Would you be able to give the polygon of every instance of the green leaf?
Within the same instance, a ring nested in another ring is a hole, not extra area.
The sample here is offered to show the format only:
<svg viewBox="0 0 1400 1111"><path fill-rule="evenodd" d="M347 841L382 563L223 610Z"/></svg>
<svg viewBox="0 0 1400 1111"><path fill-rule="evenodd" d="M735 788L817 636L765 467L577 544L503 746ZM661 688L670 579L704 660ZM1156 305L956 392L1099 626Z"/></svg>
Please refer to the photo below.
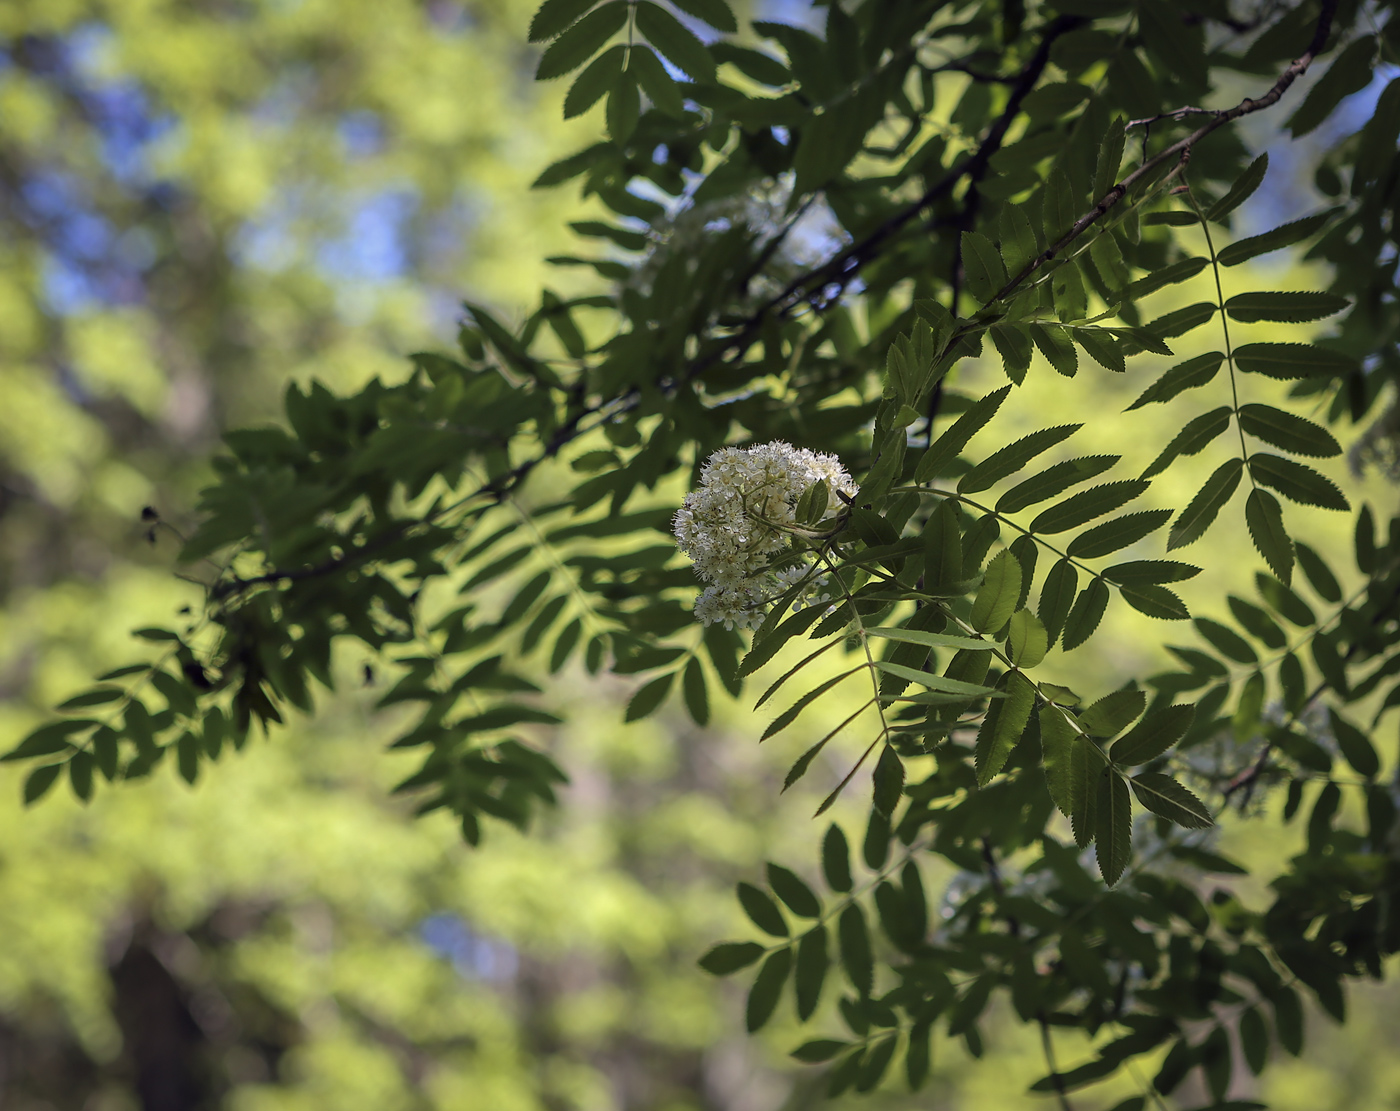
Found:
<svg viewBox="0 0 1400 1111"><path fill-rule="evenodd" d="M98 682L107 682L137 674L147 672L151 670L152 665L145 663L140 663L117 668L106 672L96 678Z"/></svg>
<svg viewBox="0 0 1400 1111"><path fill-rule="evenodd" d="M176 743L177 761L178 772L187 783L193 785L198 778L202 745L199 738L187 729L181 735Z"/></svg>
<svg viewBox="0 0 1400 1111"><path fill-rule="evenodd" d="M1108 128L1098 151L1092 195L1096 201L1106 196L1116 183L1124 152L1126 137L1126 122L1122 116L1115 116Z"/></svg>
<svg viewBox="0 0 1400 1111"><path fill-rule="evenodd" d="M669 691L675 676L674 672L661 676L649 682L639 689L629 702L624 719L627 723L645 718L659 708Z"/></svg>
<svg viewBox="0 0 1400 1111"><path fill-rule="evenodd" d="M1148 560L1144 561L1131 561L1106 568L1101 573L1106 580L1116 583L1153 584L1186 581L1199 575L1203 569L1187 564L1173 561Z"/></svg>
<svg viewBox="0 0 1400 1111"><path fill-rule="evenodd" d="M118 774L120 757L119 738L117 732L109 727L103 726L94 731L90 741L90 746L96 765L108 782L114 781ZM209 720L213 720L213 710L210 718L206 722L206 745L208 745L209 727ZM218 754L211 750L211 757Z"/></svg>
<svg viewBox="0 0 1400 1111"><path fill-rule="evenodd" d="M1287 642L1287 636L1264 610L1232 594L1228 598L1228 603L1232 613L1241 626L1253 636L1271 649L1283 649Z"/></svg>
<svg viewBox="0 0 1400 1111"><path fill-rule="evenodd" d="M842 173L863 142L864 132L853 101L845 100L806 121L799 138L793 163L794 175L793 191L797 195L804 195L821 188Z"/></svg>
<svg viewBox="0 0 1400 1111"><path fill-rule="evenodd" d="M633 73L641 90L645 92L657 109L673 117L681 117L684 113L684 102L677 84L666 70L664 65L651 48L643 44L632 44L629 60L629 72Z"/></svg>
<svg viewBox="0 0 1400 1111"><path fill-rule="evenodd" d="M888 857L893 830L888 816L873 808L870 813L863 845L863 856L867 867L873 871L878 871L883 868Z"/></svg>
<svg viewBox="0 0 1400 1111"><path fill-rule="evenodd" d="M1313 549L1300 541L1295 541L1294 546L1299 563L1308 581L1319 596L1331 603L1340 602L1342 595L1340 585L1321 556Z"/></svg>
<svg viewBox="0 0 1400 1111"><path fill-rule="evenodd" d="M1379 177L1394 158L1400 130L1400 77L1390 81L1379 97L1370 119L1362 130L1354 161L1351 188L1353 197L1361 197L1365 186Z"/></svg>
<svg viewBox="0 0 1400 1111"><path fill-rule="evenodd" d="M1216 304L1209 302L1200 302L1167 313L1153 320L1143 329L1138 330L1157 337L1163 340L1179 337L1211 321L1218 310Z"/></svg>
<svg viewBox="0 0 1400 1111"><path fill-rule="evenodd" d="M621 0L611 0L590 12L558 37L546 50L541 59L535 75L535 80L546 80L561 76L581 66L601 48L612 36L622 29L627 20L628 4Z"/></svg>
<svg viewBox="0 0 1400 1111"><path fill-rule="evenodd" d="M1345 297L1323 292L1256 292L1235 295L1225 302L1225 311L1232 319L1245 323L1264 322L1305 323L1323 319L1347 308L1351 302Z"/></svg>
<svg viewBox="0 0 1400 1111"><path fill-rule="evenodd" d="M906 1077L911 1091L916 1092L922 1089L928 1078L930 1068L932 1023L929 1019L914 1022L909 1033L909 1040L906 1052Z"/></svg>
<svg viewBox="0 0 1400 1111"><path fill-rule="evenodd" d="M1310 237L1323 227L1334 213L1328 211L1288 223L1268 232L1238 241L1227 246L1218 252L1218 262L1224 266L1235 266L1260 255L1292 245Z"/></svg>
<svg viewBox="0 0 1400 1111"><path fill-rule="evenodd" d="M1107 483L1076 494L1043 511L1032 520L1029 527L1031 532L1051 535L1077 527L1117 509L1138 497L1149 487L1150 483L1142 479Z"/></svg>
<svg viewBox="0 0 1400 1111"><path fill-rule="evenodd" d="M770 661L788 641L806 631L822 617L822 610L818 607L810 607L794 614L775 626L772 632L765 635L762 630L755 638L752 648L745 656L738 669L738 676L742 678L751 674Z"/></svg>
<svg viewBox="0 0 1400 1111"><path fill-rule="evenodd" d="M1235 363L1239 370L1282 380L1295 380L1321 376L1334 377L1345 375L1357 369L1356 361L1349 356L1327 348L1297 343L1254 343L1241 346L1234 353Z"/></svg>
<svg viewBox="0 0 1400 1111"><path fill-rule="evenodd" d="M959 493L975 493L990 487L1002 479L1020 470L1033 459L1078 431L1083 425L1075 424L1043 429L1028 435L996 451L974 467L958 482Z"/></svg>
<svg viewBox="0 0 1400 1111"><path fill-rule="evenodd" d="M1042 749L1043 767L1050 795L1057 808L1067 817L1072 813L1073 803L1071 784L1071 757L1075 745L1087 743L1058 707L1046 705L1038 711Z"/></svg>
<svg viewBox="0 0 1400 1111"><path fill-rule="evenodd" d="M1069 1092L1092 1083L1115 1072L1122 1064L1119 1060L1111 1058L1101 1058L1062 1072L1056 1072L1041 1078L1031 1085L1028 1090L1032 1092ZM1115 1105L1112 1111L1141 1111L1142 1097L1135 1097L1139 1102L1125 1101Z"/></svg>
<svg viewBox="0 0 1400 1111"><path fill-rule="evenodd" d="M734 33L739 29L733 12L726 0L673 0L677 7L683 11L700 19L716 30L726 33Z"/></svg>
<svg viewBox="0 0 1400 1111"><path fill-rule="evenodd" d="M1001 255L1011 276L1016 276L1038 255L1040 250L1034 231L1023 206L1008 204L1003 207L999 223L999 246Z"/></svg>
<svg viewBox="0 0 1400 1111"><path fill-rule="evenodd" d="M1070 115L1076 107L1092 96L1092 90L1078 82L1057 82L1041 86L1028 94L1022 104L1023 109L1035 124L1039 125Z"/></svg>
<svg viewBox="0 0 1400 1111"><path fill-rule="evenodd" d="M1357 568L1362 574L1369 575L1374 572L1377 552L1375 540L1375 527L1372 511L1370 505L1363 505L1355 524L1354 545Z"/></svg>
<svg viewBox="0 0 1400 1111"><path fill-rule="evenodd" d="M708 695L703 668L697 657L692 657L686 665L683 675L683 694L685 703L692 719L699 725L705 725L709 719L709 708Z"/></svg>
<svg viewBox="0 0 1400 1111"><path fill-rule="evenodd" d="M1113 762L1123 766L1133 766L1147 763L1157 758L1178 742L1186 733L1194 719L1195 707L1190 705L1174 705L1149 712L1135 727L1113 744L1108 755Z"/></svg>
<svg viewBox="0 0 1400 1111"><path fill-rule="evenodd" d="M610 48L596 58L574 81L564 100L564 118L568 120L584 113L606 94L622 74L623 62L627 49L625 45L619 44Z"/></svg>
<svg viewBox="0 0 1400 1111"><path fill-rule="evenodd" d="M1280 1044L1295 1057L1301 1054L1303 1046L1303 1012L1297 993L1293 988L1285 986L1272 995L1270 1001L1273 1005L1275 1028Z"/></svg>
<svg viewBox="0 0 1400 1111"><path fill-rule="evenodd" d="M695 80L714 82L716 73L714 59L701 41L671 14L650 0L638 0L635 6L635 18L636 26L656 50L674 65Z"/></svg>
<svg viewBox="0 0 1400 1111"><path fill-rule="evenodd" d="M949 587L963 581L962 562L962 535L957 510L950 500L944 499L930 515L923 529L925 586L930 590Z"/></svg>
<svg viewBox="0 0 1400 1111"><path fill-rule="evenodd" d="M49 755L64 751L72 747L69 738L75 734L98 725L96 720L88 718L66 720L48 723L33 730L16 746L0 758L0 762L10 762Z"/></svg>
<svg viewBox="0 0 1400 1111"><path fill-rule="evenodd" d="M1046 243L1053 244L1071 229L1080 214L1072 183L1063 169L1057 168L1052 171L1046 186L1042 212Z"/></svg>
<svg viewBox="0 0 1400 1111"><path fill-rule="evenodd" d="M640 113L640 97L634 73L619 73L614 80L608 95L605 116L608 132L615 143L622 144L631 136L638 122ZM619 236L613 235L614 240L621 242Z"/></svg>
<svg viewBox="0 0 1400 1111"><path fill-rule="evenodd" d="M975 756L978 784L984 787L1004 766L1006 761L1025 731L1035 699L1034 687L1022 674L1013 671L1005 674L998 685L1008 696L999 703L994 703L986 716L976 741Z"/></svg>
<svg viewBox="0 0 1400 1111"><path fill-rule="evenodd" d="M1114 454L1076 458L1058 463L1017 484L1000 497L996 504L997 513L1011 513L1048 499L1070 487L1094 477L1111 468L1121 457Z"/></svg>
<svg viewBox="0 0 1400 1111"><path fill-rule="evenodd" d="M978 232L964 231L961 238L961 244L965 276L968 292L981 303L985 304L1006 284L1007 276L1001 259L991 240Z"/></svg>
<svg viewBox="0 0 1400 1111"><path fill-rule="evenodd" d="M1163 509L1143 511L1125 515L1090 529L1073 539L1067 549L1068 556L1075 558L1095 558L1111 554L1139 541L1162 526L1171 517L1171 511Z"/></svg>
<svg viewBox="0 0 1400 1111"><path fill-rule="evenodd" d="M752 922L766 933L779 937L789 937L789 930L786 922L773 899L760 889L746 882L740 882L736 889L737 896L742 907Z"/></svg>
<svg viewBox="0 0 1400 1111"><path fill-rule="evenodd" d="M1109 600L1109 589L1101 578L1095 577L1087 585L1076 600L1066 620L1062 643L1065 651L1070 651L1087 641L1101 622Z"/></svg>
<svg viewBox="0 0 1400 1111"><path fill-rule="evenodd" d="M775 1010L792 965L792 952L789 947L773 951L763 963L748 996L746 1008L746 1028L751 1034L762 1028L771 1017Z"/></svg>
<svg viewBox="0 0 1400 1111"><path fill-rule="evenodd" d="M902 794L905 777L904 764L892 746L885 744L873 772L873 804L876 810L888 816L892 816Z"/></svg>
<svg viewBox="0 0 1400 1111"><path fill-rule="evenodd" d="M825 924L819 924L802 937L799 943L796 961L795 981L796 1011L799 1019L805 1022L816 1010L829 966L827 930Z"/></svg>
<svg viewBox="0 0 1400 1111"><path fill-rule="evenodd" d="M1064 328L1056 325L1034 323L1029 325L1028 330L1035 345L1046 359L1060 375L1071 378L1077 373L1078 357L1074 346Z"/></svg>
<svg viewBox="0 0 1400 1111"><path fill-rule="evenodd" d="M1077 845L1080 849L1087 847L1097 833L1097 815L1100 781L1106 773L1103 758L1098 750L1087 738L1077 734L1070 751L1069 784L1071 803L1070 817L1072 831Z"/></svg>
<svg viewBox="0 0 1400 1111"><path fill-rule="evenodd" d="M1300 627L1307 627L1316 623L1316 617L1308 606L1288 587L1276 579L1261 572L1256 572L1255 581L1261 596L1273 609L1292 623Z"/></svg>
<svg viewBox="0 0 1400 1111"><path fill-rule="evenodd" d="M823 841L822 852L823 873L829 887L836 892L849 892L852 887L852 880L848 842L842 828L833 823L828 829Z"/></svg>
<svg viewBox="0 0 1400 1111"><path fill-rule="evenodd" d="M1155 271L1135 281L1117 293L1116 298L1124 303L1137 301L1162 288L1188 280L1201 272L1209 262L1206 258L1194 257L1179 261Z"/></svg>
<svg viewBox="0 0 1400 1111"><path fill-rule="evenodd" d="M1100 365L1116 373L1124 373L1126 369L1125 355L1123 349L1111 333L1103 329L1084 327L1071 330L1072 338Z"/></svg>
<svg viewBox="0 0 1400 1111"><path fill-rule="evenodd" d="M805 1063L820 1063L829 1060L847 1048L851 1043L829 1039L819 1039L806 1042L790 1053L791 1057Z"/></svg>
<svg viewBox="0 0 1400 1111"><path fill-rule="evenodd" d="M1104 288L1119 288L1127 284L1130 278L1129 269L1116 240L1112 234L1104 232L1095 237L1090 245L1089 255L1091 263L1101 279Z"/></svg>
<svg viewBox="0 0 1400 1111"><path fill-rule="evenodd" d="M561 669L579 640L582 628L580 619L575 618L563 629L557 638L550 656L549 672L552 676Z"/></svg>
<svg viewBox="0 0 1400 1111"><path fill-rule="evenodd" d="M1256 664L1258 660L1257 654L1248 642L1227 626L1208 618L1197 618L1194 622L1198 632L1218 650L1228 658L1244 664Z"/></svg>
<svg viewBox="0 0 1400 1111"><path fill-rule="evenodd" d="M552 626L566 606L568 599L566 595L559 595L541 607L521 637L520 644L522 653L531 653L544 635Z"/></svg>
<svg viewBox="0 0 1400 1111"><path fill-rule="evenodd" d="M989 693L989 688L980 685L938 675L897 664L889 661L877 660L872 663L877 670L924 686L931 690L964 698L974 698ZM1017 595L1013 592L1011 604L1014 605Z"/></svg>
<svg viewBox="0 0 1400 1111"><path fill-rule="evenodd" d="M1143 473L1142 478L1150 478L1164 471L1179 456L1197 454L1229 428L1232 411L1229 406L1222 406L1189 421Z"/></svg>
<svg viewBox="0 0 1400 1111"><path fill-rule="evenodd" d="M1281 581L1288 583L1291 579L1293 560L1292 543L1284 527L1281 507L1277 499L1265 490L1255 488L1250 492L1246 504L1246 521L1252 539L1257 549Z"/></svg>
<svg viewBox="0 0 1400 1111"><path fill-rule="evenodd" d="M160 643L167 642L176 642L180 640L178 634L166 629L154 627L145 627L133 631L132 635L143 640Z"/></svg>
<svg viewBox="0 0 1400 1111"><path fill-rule="evenodd" d="M843 910L839 919L838 936L842 964L853 986L862 997L868 997L873 987L873 960L869 933L863 911L858 903L852 903Z"/></svg>
<svg viewBox="0 0 1400 1111"><path fill-rule="evenodd" d="M1146 705L1146 693L1138 690L1125 689L1112 692L1095 701L1079 715L1080 726L1093 737L1110 738L1118 733L1141 715Z"/></svg>
<svg viewBox="0 0 1400 1111"><path fill-rule="evenodd" d="M1190 616L1189 611L1178 595L1164 587L1153 584L1125 584L1120 587L1120 594L1133 608L1146 615L1161 620L1187 620Z"/></svg>
<svg viewBox="0 0 1400 1111"><path fill-rule="evenodd" d="M1162 817L1184 828L1193 829L1208 828L1214 824L1206 807L1193 793L1169 776L1160 773L1146 772L1133 777L1130 782L1134 793L1145 808Z"/></svg>
<svg viewBox="0 0 1400 1111"><path fill-rule="evenodd" d="M943 647L969 651L990 651L996 647L994 640L931 632L925 630L906 628L891 628L877 627L865 630L867 636L923 645L932 648Z"/></svg>
<svg viewBox="0 0 1400 1111"><path fill-rule="evenodd" d="M1013 325L998 324L990 326L988 333L1003 361L1003 368L1008 378L1018 385L1022 383L1032 360L1033 348L1029 334L1024 328Z"/></svg>
<svg viewBox="0 0 1400 1111"><path fill-rule="evenodd" d="M994 633L1004 626L1014 611L1020 596L1022 572L1019 563L1007 549L996 555L987 566L983 583L974 600L969 621L980 632Z"/></svg>
<svg viewBox="0 0 1400 1111"><path fill-rule="evenodd" d="M596 3L596 0L545 0L532 19L527 39L531 43L542 42L554 37L573 24L579 17Z"/></svg>
<svg viewBox="0 0 1400 1111"><path fill-rule="evenodd" d="M58 711L65 712L97 705L105 704L116 701L124 697L125 692L122 688L113 686L100 686L67 699L56 707Z"/></svg>
<svg viewBox="0 0 1400 1111"><path fill-rule="evenodd" d="M1208 62L1203 34L1199 22L1188 24L1183 20L1178 6L1165 0L1140 0L1138 7L1139 28L1143 43L1154 58L1160 62L1169 74L1188 85L1205 87L1208 77Z"/></svg>
<svg viewBox="0 0 1400 1111"><path fill-rule="evenodd" d="M1185 361L1171 368L1141 394L1125 411L1132 411L1148 404L1167 402L1187 390L1200 387L1213 380L1225 360L1222 352L1211 352Z"/></svg>
<svg viewBox="0 0 1400 1111"><path fill-rule="evenodd" d="M754 942L730 942L714 945L698 962L700 967L713 975L720 976L728 975L751 965L759 960L767 950L761 945Z"/></svg>
<svg viewBox="0 0 1400 1111"><path fill-rule="evenodd" d="M1178 517L1171 530L1167 545L1168 552L1187 545L1202 537L1237 488L1243 471L1243 462L1236 457L1221 465L1207 480L1201 489Z"/></svg>
<svg viewBox="0 0 1400 1111"><path fill-rule="evenodd" d="M92 752L82 751L74 754L68 765L70 783L76 797L83 802L90 801L93 789L93 772L96 761Z"/></svg>
<svg viewBox="0 0 1400 1111"><path fill-rule="evenodd" d="M1225 195L1207 211L1206 216L1211 221L1220 222L1253 194L1262 182L1268 168L1268 155L1266 151L1253 161L1232 185Z"/></svg>
<svg viewBox="0 0 1400 1111"><path fill-rule="evenodd" d="M1255 453L1249 460L1250 471L1255 481L1274 489L1296 503L1339 511L1350 510L1350 503L1337 485L1312 468L1281 457L1265 453Z"/></svg>
<svg viewBox="0 0 1400 1111"><path fill-rule="evenodd" d="M891 1033L873 1044L868 1050L858 1070L855 1086L856 1092L865 1093L873 1091L878 1085L892 1060L898 1041L898 1034Z"/></svg>
<svg viewBox="0 0 1400 1111"><path fill-rule="evenodd" d="M1117 326L1109 330L1126 343L1125 353L1135 354L1139 349L1166 356L1173 356L1174 352L1165 342L1155 329L1160 323L1165 329L1172 322L1165 316L1145 328ZM1191 311L1195 311L1196 307L1192 306Z"/></svg>
<svg viewBox="0 0 1400 1111"><path fill-rule="evenodd" d="M646 248L649 242L645 233L628 230L602 221L578 221L569 223L570 228L582 236L608 239L626 251L640 251Z"/></svg>
<svg viewBox="0 0 1400 1111"><path fill-rule="evenodd" d="M1265 1021L1257 1007L1250 1006L1242 1014L1239 1021L1239 1036L1245 1060L1252 1074L1258 1076L1266 1066L1269 1054L1269 1035Z"/></svg>
<svg viewBox="0 0 1400 1111"><path fill-rule="evenodd" d="M1247 432L1275 446L1299 455L1318 457L1331 457L1341 454L1340 445L1328 431L1315 423L1271 406L1260 404L1247 404L1240 407L1239 415L1242 428Z"/></svg>
<svg viewBox="0 0 1400 1111"><path fill-rule="evenodd" d="M30 773L26 779L23 788L23 801L26 806L30 805L42 798L52 787L65 767L62 763L40 766Z"/></svg>
<svg viewBox="0 0 1400 1111"><path fill-rule="evenodd" d="M1107 885L1112 886L1118 882L1131 856L1131 800L1127 785L1122 776L1107 771L1099 776L1096 810L1096 853L1102 875Z"/></svg>
<svg viewBox="0 0 1400 1111"><path fill-rule="evenodd" d="M1029 609L1022 609L1013 614L1008 625L1008 646L1010 659L1017 667L1025 669L1034 668L1044 659L1049 647L1048 633L1042 622Z"/></svg>
<svg viewBox="0 0 1400 1111"><path fill-rule="evenodd" d="M1314 130L1334 111L1344 98L1365 88L1372 80L1376 51L1376 36L1367 35L1354 40L1332 63L1326 72L1315 82L1300 106L1286 122L1295 139Z"/></svg>
<svg viewBox="0 0 1400 1111"><path fill-rule="evenodd" d="M780 865L769 862L766 867L769 884L777 896L793 913L805 918L819 918L821 911L820 903L810 888L792 871Z"/></svg>
<svg viewBox="0 0 1400 1111"><path fill-rule="evenodd" d="M1050 644L1057 638L1074 601L1078 578L1077 571L1070 559L1062 558L1052 567L1042 586L1038 608L1038 615L1047 632Z"/></svg>
<svg viewBox="0 0 1400 1111"><path fill-rule="evenodd" d="M1329 719L1332 731L1342 755L1350 766L1360 775L1368 779L1375 777L1380 770L1380 761L1371 742L1362 731L1335 711L1329 708Z"/></svg>
<svg viewBox="0 0 1400 1111"><path fill-rule="evenodd" d="M1012 387L1008 385L980 399L936 439L921 458L916 468L915 481L922 483L939 476L959 455L975 433L982 429L994 416Z"/></svg>

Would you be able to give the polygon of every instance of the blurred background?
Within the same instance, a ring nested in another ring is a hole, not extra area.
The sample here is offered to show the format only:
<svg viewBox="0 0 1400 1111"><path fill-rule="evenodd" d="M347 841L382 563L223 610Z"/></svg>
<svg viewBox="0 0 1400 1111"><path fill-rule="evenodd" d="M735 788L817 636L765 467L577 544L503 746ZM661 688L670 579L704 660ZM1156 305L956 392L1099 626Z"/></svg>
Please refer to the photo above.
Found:
<svg viewBox="0 0 1400 1111"><path fill-rule="evenodd" d="M776 1111L820 1104L820 1078L785 1057L803 1036L790 1019L753 1041L742 1034L743 984L711 980L693 962L717 938L745 934L731 888L773 858L809 870L815 858L810 796L773 798L801 736L760 750L751 713L723 705L703 732L676 713L624 728L619 707L635 685L565 674L557 696L567 723L543 737L572 777L557 811L527 837L495 825L477 851L439 814L419 820L388 791L413 765L382 750L391 723L372 712L375 689L351 689L188 786L167 766L84 807L68 794L23 811L17 772L0 768L0 1106L9 1111L396 1111L400 1109ZM584 211L572 191L528 191L543 165L594 140L598 119L562 123L562 85L536 86L525 31L534 0L5 0L0 6L0 748L96 672L130 658L130 631L199 598L172 573L173 538L149 540L140 513L148 504L177 525L193 503L221 429L275 417L286 381L317 377L334 389L404 374L406 352L451 345L462 296L514 313L546 284L568 293L572 277L541 260L571 251L567 221ZM1319 1024L1308 1056L1269 1075L1267 1095L1281 1108L1400 1106L1400 1066L1383 1051L1394 1043L1400 1002L1364 995L1344 1036ZM932 1088L913 1100L897 1087L840 1106L988 1109L1019 1106L1042 1068L1037 1047L1007 1023L993 1023L983 1063L940 1044ZM1131 620L1102 649L1121 667L1142 662L1142 642ZM1306 186L1286 175L1270 203L1307 206ZM769 3L764 16L800 18L805 5ZM1024 413L1061 404L1026 392ZM1129 1091L1081 1101L1106 1108Z"/></svg>

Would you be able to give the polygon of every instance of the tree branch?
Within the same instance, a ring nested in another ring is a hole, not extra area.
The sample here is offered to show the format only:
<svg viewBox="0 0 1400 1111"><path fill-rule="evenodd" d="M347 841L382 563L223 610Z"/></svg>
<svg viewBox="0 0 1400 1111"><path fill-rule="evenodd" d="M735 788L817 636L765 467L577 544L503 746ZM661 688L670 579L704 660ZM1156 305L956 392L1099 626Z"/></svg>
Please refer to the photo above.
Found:
<svg viewBox="0 0 1400 1111"><path fill-rule="evenodd" d="M1212 112L1213 118L1190 135L1178 141L1146 161L1112 188L1090 211L1081 216L1061 238L1030 262L991 298L991 302L1002 300L1045 264L1051 261L1119 202L1133 186L1170 161L1188 159L1191 149L1212 132L1239 118L1270 107L1278 101L1299 76L1305 73L1326 44L1339 0L1324 0L1312 42L1306 52L1290 64L1266 93L1257 99L1246 97L1233 108Z"/></svg>

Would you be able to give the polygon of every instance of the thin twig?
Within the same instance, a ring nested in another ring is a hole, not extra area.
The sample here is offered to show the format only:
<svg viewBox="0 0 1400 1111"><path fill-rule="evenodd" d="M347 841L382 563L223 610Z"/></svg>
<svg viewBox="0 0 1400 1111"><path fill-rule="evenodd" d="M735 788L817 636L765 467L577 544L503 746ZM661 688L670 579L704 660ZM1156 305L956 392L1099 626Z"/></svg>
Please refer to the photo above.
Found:
<svg viewBox="0 0 1400 1111"><path fill-rule="evenodd" d="M1041 1035L1042 1049L1061 1111L1074 1111L1073 1106L1069 1099L1063 1078L1058 1069L1048 1023L1044 1017L1038 1018Z"/></svg>

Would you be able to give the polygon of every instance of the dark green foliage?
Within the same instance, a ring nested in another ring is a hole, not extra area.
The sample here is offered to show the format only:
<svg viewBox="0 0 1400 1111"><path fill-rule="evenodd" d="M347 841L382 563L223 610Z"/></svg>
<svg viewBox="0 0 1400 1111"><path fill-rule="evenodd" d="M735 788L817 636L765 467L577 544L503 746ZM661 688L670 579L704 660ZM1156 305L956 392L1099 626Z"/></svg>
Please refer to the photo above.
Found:
<svg viewBox="0 0 1400 1111"><path fill-rule="evenodd" d="M1114 1074L1136 1056L1158 1054L1157 1090L1170 1094L1193 1068L1218 1101L1236 1066L1223 1014L1236 1007L1243 1064L1259 1073L1276 1045L1297 1054L1305 1031L1296 982L1340 1021L1348 978L1379 975L1400 941L1381 909L1396 896L1394 870L1356 863L1388 843L1395 816L1373 732L1400 700L1394 616L1400 591L1400 525L1358 510L1354 566L1334 568L1303 541L1319 509L1350 512L1350 494L1306 462L1339 454L1400 374L1394 284L1397 85L1388 86L1372 119L1325 156L1317 181L1336 206L1225 244L1229 222L1264 181L1269 159L1246 154L1232 123L1256 112L1306 134L1367 79L1393 5L1290 7L1257 33L1221 35L1220 6L1103 2L821 5L825 34L762 20L741 30L725 0L548 0L530 25L542 79L572 74L566 116L604 102L608 136L543 171L538 187L574 181L598 211L572 227L608 257L550 260L592 269L591 290L570 301L548 291L518 325L468 304L460 359L418 355L406 380L339 397L319 385L287 390L284 427L230 432L182 556L214 559L200 631L139 630L149 657L77 693L3 758L31 764L23 798L33 803L64 776L85 802L102 782L148 775L166 755L191 784L224 752L332 687L332 642L354 638L391 673L378 704L412 711L395 745L425 754L400 790L455 815L473 844L487 816L524 827L564 779L549 757L550 696L538 683L568 667L636 678L624 720L683 713L704 728L719 683L741 697L745 678L782 659L758 705L787 689L761 740L828 714L785 780L831 775L823 810L868 781L871 807L855 870L846 834L831 824L821 845L822 893L780 863L737 891L746 916L773 941L718 944L699 963L716 976L758 965L745 1012L750 1031L770 1022L791 980L798 1019L825 1013L833 961L850 987L834 1005L850 1036L804 1042L796 1059L831 1063L830 1090L872 1091L901 1057L911 1088L925 1083L936 1023L981 1055L980 1017L1002 991L1021 1020L1102 1033L1094 1058L1040 1079L1033 1090L1062 1093ZM693 622L694 578L669 536L681 489L717 448L780 440L839 455L859 492L804 478L774 556L748 631ZM1251 800L1278 786L1307 850L1280 866L1263 913L1180 876L1242 872L1195 834L1229 806L1271 821ZM1114 691L1087 665L1068 690L1036 670L1093 639L1116 597L1151 618L1194 621L1199 643L1167 646L1177 665ZM1188 611L1194 566L1162 558L1237 511L1249 530L1258 594ZM1218 269L1296 245L1332 268L1329 289L1218 293ZM1082 421L1012 436L994 422L1014 389L1045 373L1081 402ZM1118 455L1071 456L1068 438L1114 420L1149 438L1156 460L1139 476L1107 476ZM932 853L967 878L932 931L919 863ZM840 227L825 262L805 262L786 241L814 205ZM1100 376L1143 369L1154 379L1119 418L1099 405ZM1157 476L1199 454L1210 477L1187 499L1171 500ZM1011 385L969 396L962 360L999 358ZM948 79L971 72L944 135L926 129ZM1239 72L1262 84L1230 112L1172 109L1217 101ZM1133 856L1134 806L1147 810L1158 853ZM1327 49L1326 71L1301 100L1292 79ZM1143 299L1174 285L1182 307L1164 313ZM952 63L932 63L918 44L936 39ZM679 16L707 24L705 42Z"/></svg>

